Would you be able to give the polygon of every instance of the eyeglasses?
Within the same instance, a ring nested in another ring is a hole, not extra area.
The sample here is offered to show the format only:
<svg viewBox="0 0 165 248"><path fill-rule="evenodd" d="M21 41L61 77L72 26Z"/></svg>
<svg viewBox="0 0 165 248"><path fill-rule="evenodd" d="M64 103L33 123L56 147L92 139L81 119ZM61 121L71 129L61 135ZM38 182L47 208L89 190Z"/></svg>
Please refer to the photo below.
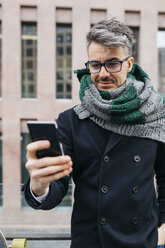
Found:
<svg viewBox="0 0 165 248"><path fill-rule="evenodd" d="M124 59L125 60L119 61L107 61L103 63L101 63L98 61L89 61L85 63L86 68L88 68L91 74L96 74L100 72L102 67L103 66L104 66L106 71L112 73L116 73L121 71L123 62L128 60L129 56Z"/></svg>

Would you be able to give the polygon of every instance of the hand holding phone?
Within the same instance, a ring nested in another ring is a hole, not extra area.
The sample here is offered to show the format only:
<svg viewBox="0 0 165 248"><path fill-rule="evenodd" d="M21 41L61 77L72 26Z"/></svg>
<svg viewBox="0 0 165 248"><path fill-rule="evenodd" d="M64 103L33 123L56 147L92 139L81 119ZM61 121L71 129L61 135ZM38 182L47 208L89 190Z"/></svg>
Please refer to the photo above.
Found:
<svg viewBox="0 0 165 248"><path fill-rule="evenodd" d="M68 156L60 156L64 154L62 144L59 139L57 123L55 122L46 122L34 121L30 121L27 123L32 141L39 141L37 142L33 142L27 146L27 161L25 166L29 173L30 177L30 182L31 188L35 196L40 196L44 194L52 181L61 179L63 177L68 176L72 171L72 166L73 164L71 158ZM45 145L44 142L40 142L43 140L48 140L50 143L50 147L45 149L49 144ZM36 159L38 158L42 158L47 157L44 159Z"/></svg>
<svg viewBox="0 0 165 248"><path fill-rule="evenodd" d="M50 146L48 149L38 150L36 154L37 158L48 157L64 155L63 147L62 144L59 139L58 128L57 124L55 121L51 122L43 121L44 122L38 121L28 121L27 124L30 134L32 141L45 140L49 140L50 144Z"/></svg>

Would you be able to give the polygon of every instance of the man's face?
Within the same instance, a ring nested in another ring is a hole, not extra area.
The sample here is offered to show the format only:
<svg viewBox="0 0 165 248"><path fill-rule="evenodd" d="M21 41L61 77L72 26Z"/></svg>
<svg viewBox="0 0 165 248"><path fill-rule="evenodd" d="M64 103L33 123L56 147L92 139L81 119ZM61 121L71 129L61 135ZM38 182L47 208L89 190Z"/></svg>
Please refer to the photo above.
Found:
<svg viewBox="0 0 165 248"><path fill-rule="evenodd" d="M134 60L132 56L122 63L122 68L120 72L114 73L107 72L104 66L101 67L101 71L99 73L95 74L91 74L91 78L96 87L100 90L108 91L109 90L113 90L119 87L125 82L127 77L127 73L131 71ZM94 42L92 42L89 46L88 51L89 61L97 61L101 63L103 63L109 61L121 61L125 59L128 55L123 47L110 48L101 44Z"/></svg>

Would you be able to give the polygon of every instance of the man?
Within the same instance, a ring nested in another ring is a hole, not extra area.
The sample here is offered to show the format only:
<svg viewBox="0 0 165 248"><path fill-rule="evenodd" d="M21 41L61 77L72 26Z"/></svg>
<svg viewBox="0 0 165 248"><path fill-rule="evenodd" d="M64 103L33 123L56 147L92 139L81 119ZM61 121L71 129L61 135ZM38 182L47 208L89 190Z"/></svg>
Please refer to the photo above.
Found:
<svg viewBox="0 0 165 248"><path fill-rule="evenodd" d="M131 30L126 25L114 19L96 24L87 35L87 43L89 60L86 64L86 69L76 70L80 85L80 96L81 104L60 114L58 120L59 131L66 155L57 157L36 158L36 151L50 146L49 141L40 141L29 144L27 148L27 161L26 166L30 175L30 180L25 186L25 196L29 205L36 209L51 209L59 204L67 192L69 178L68 175L72 175L75 184L74 203L71 226L72 238L71 248L156 248L158 244L165 243L165 147L165 111L164 98L155 92L147 75L139 66L134 64L134 59L132 55L133 35ZM155 193L154 178L156 173L158 188L158 201Z"/></svg>

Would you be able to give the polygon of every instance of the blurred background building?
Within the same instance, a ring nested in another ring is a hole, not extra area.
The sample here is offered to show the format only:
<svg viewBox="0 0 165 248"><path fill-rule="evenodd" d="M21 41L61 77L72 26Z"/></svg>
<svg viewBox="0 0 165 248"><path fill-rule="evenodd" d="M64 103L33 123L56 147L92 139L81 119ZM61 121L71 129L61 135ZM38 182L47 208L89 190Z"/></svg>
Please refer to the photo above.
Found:
<svg viewBox="0 0 165 248"><path fill-rule="evenodd" d="M57 232L69 233L70 227L70 223L71 209L73 201L73 187L71 182L68 194L62 204L56 209L49 211L35 211L28 207L22 196L21 190L21 186L27 179L27 173L25 169L25 163L26 145L30 141L26 125L27 120L55 120L60 112L79 103L78 90L79 92L79 83L76 77L73 73L75 69L84 67L84 63L88 60L86 49L86 35L92 25L102 20L116 17L130 26L134 32L135 36L134 45L134 54L136 62L140 64L149 75L152 80L155 89L165 94L165 4L164 0L90 0L51 0L47 1L43 0L0 0L0 138L0 207L0 229L7 231L8 230L35 230L40 228Z"/></svg>

